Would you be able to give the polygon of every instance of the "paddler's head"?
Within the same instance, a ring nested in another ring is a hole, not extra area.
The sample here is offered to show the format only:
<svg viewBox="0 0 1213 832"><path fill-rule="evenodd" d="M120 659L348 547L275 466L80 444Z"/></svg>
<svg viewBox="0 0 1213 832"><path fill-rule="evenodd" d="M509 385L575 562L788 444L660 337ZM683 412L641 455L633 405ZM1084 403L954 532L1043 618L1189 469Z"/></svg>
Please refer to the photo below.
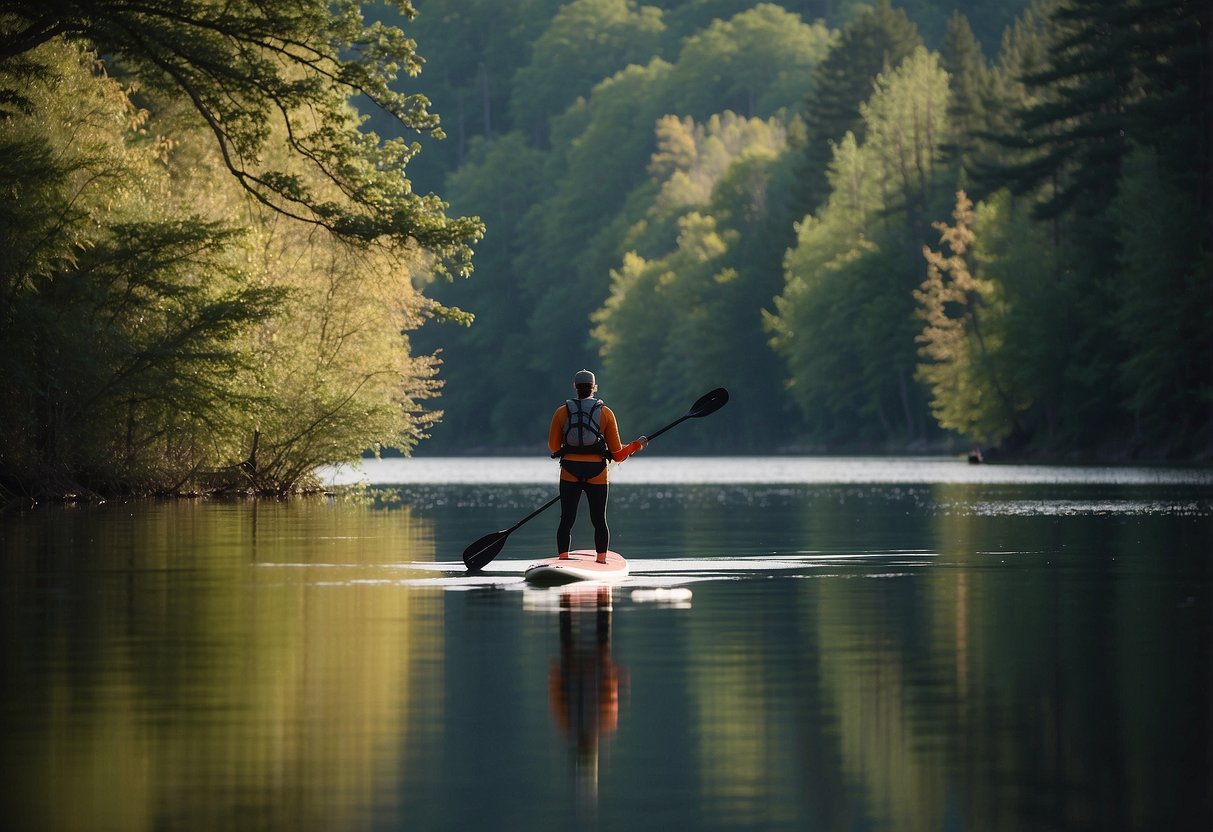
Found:
<svg viewBox="0 0 1213 832"><path fill-rule="evenodd" d="M597 389L595 374L587 369L583 369L575 373L573 380L574 387L576 388L579 398L586 398L592 395Z"/></svg>

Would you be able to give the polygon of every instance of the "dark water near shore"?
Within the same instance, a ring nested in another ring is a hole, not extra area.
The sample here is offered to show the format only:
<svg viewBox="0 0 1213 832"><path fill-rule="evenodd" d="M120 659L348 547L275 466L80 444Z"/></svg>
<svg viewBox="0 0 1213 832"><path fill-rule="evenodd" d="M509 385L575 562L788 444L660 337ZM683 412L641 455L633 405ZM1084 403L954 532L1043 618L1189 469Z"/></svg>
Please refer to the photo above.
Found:
<svg viewBox="0 0 1213 832"><path fill-rule="evenodd" d="M373 485L358 499L110 504L0 513L1 759L0 828L26 830L380 830L396 829L1207 830L1213 825L1213 474L1202 470L970 467L945 460L652 460L622 468L611 490L612 545L631 560L634 576L619 586L568 591L527 589L519 576L528 561L551 554L556 509L520 528L485 575L465 577L458 556L474 538L513 523L553 496L550 464L421 460L372 466ZM574 542L589 543L584 518Z"/></svg>

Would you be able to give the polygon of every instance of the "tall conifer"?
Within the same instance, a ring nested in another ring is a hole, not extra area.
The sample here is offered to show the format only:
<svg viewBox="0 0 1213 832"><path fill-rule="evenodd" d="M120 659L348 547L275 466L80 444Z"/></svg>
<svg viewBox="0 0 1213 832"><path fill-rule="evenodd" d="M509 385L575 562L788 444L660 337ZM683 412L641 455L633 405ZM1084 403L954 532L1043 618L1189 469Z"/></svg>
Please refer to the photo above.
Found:
<svg viewBox="0 0 1213 832"><path fill-rule="evenodd" d="M965 16L957 10L949 20L944 42L940 52L941 66L949 75L949 95L948 114L952 137L944 149L949 162L959 168L965 167L965 157L972 153L978 143L977 135L985 129L985 101L984 92L988 71L981 49Z"/></svg>
<svg viewBox="0 0 1213 832"><path fill-rule="evenodd" d="M800 173L801 185L800 203L805 212L815 212L829 196L827 171L833 152L832 148L850 131L862 143L864 126L859 105L871 96L875 79L881 72L895 68L922 43L915 26L900 9L895 11L888 0L880 0L876 7L866 11L842 29L839 38L813 73L813 84L805 99L806 134L803 166Z"/></svg>

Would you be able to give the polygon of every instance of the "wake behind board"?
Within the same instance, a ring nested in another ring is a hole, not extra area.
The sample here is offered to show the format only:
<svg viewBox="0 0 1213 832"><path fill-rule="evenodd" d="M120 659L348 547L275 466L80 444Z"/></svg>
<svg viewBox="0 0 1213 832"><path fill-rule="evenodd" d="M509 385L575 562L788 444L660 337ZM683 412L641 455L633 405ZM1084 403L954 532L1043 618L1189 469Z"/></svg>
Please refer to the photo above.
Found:
<svg viewBox="0 0 1213 832"><path fill-rule="evenodd" d="M579 581L617 581L627 576L629 572L628 562L616 552L608 552L605 564L596 563L596 553L592 550L577 550L570 553L569 559L551 558L531 564L524 572L524 579L533 585L550 586L571 583Z"/></svg>

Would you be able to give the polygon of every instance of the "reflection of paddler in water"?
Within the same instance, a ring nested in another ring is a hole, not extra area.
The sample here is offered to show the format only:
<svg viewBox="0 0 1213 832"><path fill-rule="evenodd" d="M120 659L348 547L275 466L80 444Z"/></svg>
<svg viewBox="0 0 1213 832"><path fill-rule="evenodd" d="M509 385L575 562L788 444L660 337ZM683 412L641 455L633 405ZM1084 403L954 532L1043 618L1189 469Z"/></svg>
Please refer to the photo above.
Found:
<svg viewBox="0 0 1213 832"><path fill-rule="evenodd" d="M600 748L601 741L614 731L618 725L621 681L626 685L626 673L611 657L610 636L612 601L610 587L584 585L563 590L560 599L560 659L552 659L549 675L550 704L557 724L570 743L576 770L578 793L584 798L595 798L597 794Z"/></svg>

